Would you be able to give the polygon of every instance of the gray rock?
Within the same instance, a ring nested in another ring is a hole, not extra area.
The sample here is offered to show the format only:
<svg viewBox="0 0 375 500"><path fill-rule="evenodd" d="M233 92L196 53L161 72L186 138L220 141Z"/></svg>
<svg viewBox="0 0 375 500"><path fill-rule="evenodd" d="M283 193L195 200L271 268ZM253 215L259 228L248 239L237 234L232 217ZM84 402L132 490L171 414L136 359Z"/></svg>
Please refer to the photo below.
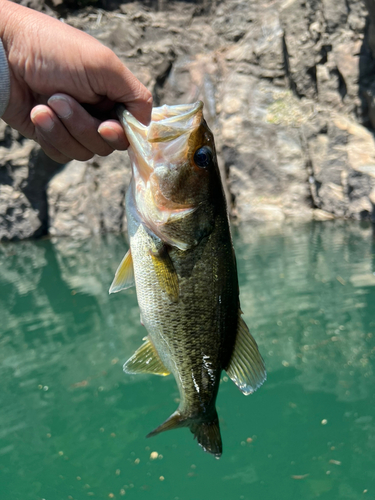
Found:
<svg viewBox="0 0 375 500"><path fill-rule="evenodd" d="M23 193L14 189L9 185L0 185L0 240L4 241L29 238L36 235L40 232L41 222L36 212L33 208L30 202Z"/></svg>
<svg viewBox="0 0 375 500"><path fill-rule="evenodd" d="M152 3L146 8L137 2L128 2L111 11L90 7L66 15L66 22L93 35L112 49L153 93L155 104L174 104L202 99L205 105L205 116L214 133L219 162L232 216L240 220L274 220L280 222L290 218L325 218L336 217L374 219L374 197L373 170L375 142L370 128L375 128L375 37L375 0L277 0L271 3L242 0L224 0L220 2L185 2ZM3 124L0 129L0 180L1 194L0 239L23 238L42 234L87 236L101 232L124 230L124 195L130 176L127 154L120 153L81 164L74 162L66 165L51 181L46 195L46 185L59 167L48 161L35 144L22 138ZM66 9L68 4L57 6L54 15ZM44 4L38 1L34 6L42 10Z"/></svg>
<svg viewBox="0 0 375 500"><path fill-rule="evenodd" d="M0 241L5 240L23 239L38 236L47 231L48 210L45 189L47 183L54 173L60 166L47 157L33 141L25 139L0 120Z"/></svg>
<svg viewBox="0 0 375 500"><path fill-rule="evenodd" d="M223 154L228 172L229 188L234 198L234 212L239 220L268 220L272 219L283 220L287 217L311 218L311 205L303 143L299 128L311 116L312 110L307 103L303 109L290 91L277 88L266 82L260 82L254 78L249 86L241 85L241 75L234 75L233 79L228 79L220 119L222 127ZM236 109L241 109L241 114L236 113Z"/></svg>
<svg viewBox="0 0 375 500"><path fill-rule="evenodd" d="M125 192L130 179L130 171L127 153L116 151L107 159L96 158L87 162L72 161L53 178L48 185L47 194L49 208L49 234L56 236L71 236L83 238L96 234L108 232L119 232L126 229L124 207Z"/></svg>
<svg viewBox="0 0 375 500"><path fill-rule="evenodd" d="M326 133L318 135L314 140L310 141L310 154L312 169L312 177L310 178L311 192L316 206L325 211L339 217L345 217L357 219L367 219L375 222L375 215L373 193L375 185L375 146L373 134L364 127L341 115L333 117Z"/></svg>

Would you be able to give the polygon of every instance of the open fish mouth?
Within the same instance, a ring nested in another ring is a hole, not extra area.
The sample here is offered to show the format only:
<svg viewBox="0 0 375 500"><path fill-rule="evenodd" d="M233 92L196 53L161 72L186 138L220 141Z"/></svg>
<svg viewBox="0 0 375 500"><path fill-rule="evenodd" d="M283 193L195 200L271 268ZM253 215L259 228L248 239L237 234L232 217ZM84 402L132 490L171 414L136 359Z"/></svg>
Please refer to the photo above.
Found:
<svg viewBox="0 0 375 500"><path fill-rule="evenodd" d="M199 101L192 104L171 106L165 105L153 109L151 122L147 127L141 123L121 105L118 106L117 113L130 144L128 152L132 167L132 190L137 209L146 225L161 238L162 234L161 226L171 224L190 216L197 210L199 204L195 199L194 189L187 188L187 178L192 167L192 152L196 141L194 137L204 121L203 116L203 103ZM181 249L187 249L186 244L175 239L168 239L167 243L176 245Z"/></svg>
<svg viewBox="0 0 375 500"><path fill-rule="evenodd" d="M203 103L199 101L192 104L177 105L171 106L165 105L153 108L151 121L148 127L139 122L132 114L127 111L123 105L118 105L117 110L118 117L125 131L131 147L129 153L133 167L133 174L134 168L146 184L152 172L168 158L170 162L182 162L188 158L188 141L191 133L201 124L203 117Z"/></svg>

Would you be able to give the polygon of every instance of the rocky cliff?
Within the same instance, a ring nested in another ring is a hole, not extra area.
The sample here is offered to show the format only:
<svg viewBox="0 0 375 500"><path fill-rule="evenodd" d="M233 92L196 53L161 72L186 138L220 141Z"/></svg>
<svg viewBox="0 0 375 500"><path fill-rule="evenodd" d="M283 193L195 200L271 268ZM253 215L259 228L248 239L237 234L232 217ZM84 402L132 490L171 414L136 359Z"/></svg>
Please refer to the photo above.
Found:
<svg viewBox="0 0 375 500"><path fill-rule="evenodd" d="M240 221L345 218L375 220L375 30L375 0L236 0L184 2L167 0L119 3L104 0L91 5L74 2L55 1L48 5L32 0L24 4L41 10L93 35L115 52L153 93L155 105L184 103L202 99L205 104L205 116L214 133L232 216ZM106 158L97 157L87 162L72 162L62 167L49 160L37 145L0 123L0 240L19 239L45 234L86 236L101 232L122 231L126 223L124 216L124 195L130 176L127 154L117 152Z"/></svg>

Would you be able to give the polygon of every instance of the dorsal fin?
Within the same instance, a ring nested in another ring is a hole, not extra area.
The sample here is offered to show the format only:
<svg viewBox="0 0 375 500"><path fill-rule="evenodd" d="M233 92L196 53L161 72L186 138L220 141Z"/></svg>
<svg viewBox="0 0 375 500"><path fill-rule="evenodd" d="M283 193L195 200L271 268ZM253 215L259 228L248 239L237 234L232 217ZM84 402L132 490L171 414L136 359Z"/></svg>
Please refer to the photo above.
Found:
<svg viewBox="0 0 375 500"><path fill-rule="evenodd" d="M113 281L109 290L109 294L116 293L120 291L131 287L135 285L133 263L132 259L131 250L129 249L127 253L126 253L117 270Z"/></svg>
<svg viewBox="0 0 375 500"><path fill-rule="evenodd" d="M264 362L259 352L256 342L250 333L248 328L241 316L241 311L239 310L237 333L234 347L230 361L228 365L225 369L228 375L244 394L247 395L252 393L261 386L266 379L266 372Z"/></svg>
<svg viewBox="0 0 375 500"><path fill-rule="evenodd" d="M147 336L144 343L137 350L126 362L123 366L123 371L130 374L149 373L164 376L170 375L170 373L161 360L154 346Z"/></svg>

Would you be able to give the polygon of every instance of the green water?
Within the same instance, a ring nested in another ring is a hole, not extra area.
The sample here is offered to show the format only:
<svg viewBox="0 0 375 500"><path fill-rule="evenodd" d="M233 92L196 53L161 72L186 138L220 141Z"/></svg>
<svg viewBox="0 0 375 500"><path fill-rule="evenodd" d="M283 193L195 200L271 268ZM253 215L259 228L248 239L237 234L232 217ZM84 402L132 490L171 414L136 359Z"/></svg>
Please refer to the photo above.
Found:
<svg viewBox="0 0 375 500"><path fill-rule="evenodd" d="M122 371L122 364L140 344L145 331L141 325L134 290L108 296L108 290L115 271L127 247L124 239L115 235L77 243L68 239L0 245L0 500L80 500L89 498L197 500L375 499L375 241L372 226L357 223L329 222L282 228L243 226L235 231L242 308L267 364L268 382L255 394L246 398L223 376L217 404L225 452L219 461L201 451L187 429L168 432L148 440L144 437L176 409L177 387L172 377L126 376ZM158 458L150 460L151 452L157 452Z"/></svg>

